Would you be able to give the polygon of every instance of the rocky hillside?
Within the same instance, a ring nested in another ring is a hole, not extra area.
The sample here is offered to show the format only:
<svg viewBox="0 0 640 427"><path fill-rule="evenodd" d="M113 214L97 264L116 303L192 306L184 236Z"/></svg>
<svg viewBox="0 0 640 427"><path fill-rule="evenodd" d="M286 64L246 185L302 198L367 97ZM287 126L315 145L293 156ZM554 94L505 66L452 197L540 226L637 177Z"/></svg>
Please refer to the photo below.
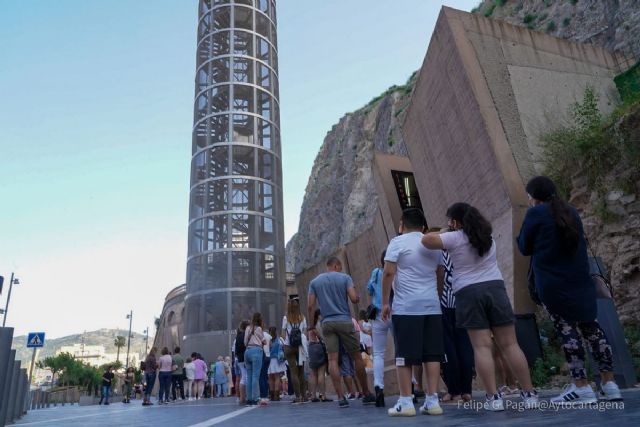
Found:
<svg viewBox="0 0 640 427"><path fill-rule="evenodd" d="M117 349L114 345L114 340L117 335L126 337L128 331L113 329L100 329L100 330L71 335L54 339L49 339L45 337L45 346L38 352L38 359L42 359L49 356L53 356L57 350L64 346L71 346L75 344L80 344L84 334L84 345L102 345L107 353L116 353ZM31 361L32 351L26 347L27 335L13 337L12 349L16 349L16 360ZM144 340L145 336L136 332L132 332L131 347L132 352L137 353L142 347L144 350ZM149 336L149 344L153 343L153 337ZM126 346L121 349L121 353L126 351Z"/></svg>
<svg viewBox="0 0 640 427"><path fill-rule="evenodd" d="M314 163L306 189L301 211L298 231L286 245L287 271L300 272L337 250L341 246L351 241L371 225L376 207L377 192L372 177L374 151L390 154L407 156L400 129L404 110L408 105L416 74L415 72L404 86L392 86L383 94L371 100L369 104L355 112L346 114L327 134Z"/></svg>
<svg viewBox="0 0 640 427"><path fill-rule="evenodd" d="M640 3L636 0L485 0L473 11L485 16L501 20L517 25L525 26L533 30L544 31L552 35L580 42L589 42L606 48L610 50L620 50L640 57Z"/></svg>

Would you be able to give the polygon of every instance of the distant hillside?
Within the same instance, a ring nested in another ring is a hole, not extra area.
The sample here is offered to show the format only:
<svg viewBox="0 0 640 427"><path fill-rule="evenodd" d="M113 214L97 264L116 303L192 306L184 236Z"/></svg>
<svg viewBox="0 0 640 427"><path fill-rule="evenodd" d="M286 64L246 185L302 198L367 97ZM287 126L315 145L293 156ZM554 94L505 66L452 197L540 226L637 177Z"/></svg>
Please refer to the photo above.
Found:
<svg viewBox="0 0 640 427"><path fill-rule="evenodd" d="M100 330L66 336L54 339L47 339L45 336L45 345L38 354L38 359L42 359L46 357L54 355L57 350L64 346L70 346L81 343L84 334L84 345L100 345L104 346L107 353L116 353L117 349L114 345L114 338L119 335L126 337L128 330L110 329L100 329ZM31 361L32 350L26 347L27 336L23 335L14 337L13 341L12 348L16 350L16 360ZM132 331L131 348L131 353L138 353L145 350L144 335ZM153 337L149 336L149 345L153 344ZM126 354L126 345L120 350Z"/></svg>

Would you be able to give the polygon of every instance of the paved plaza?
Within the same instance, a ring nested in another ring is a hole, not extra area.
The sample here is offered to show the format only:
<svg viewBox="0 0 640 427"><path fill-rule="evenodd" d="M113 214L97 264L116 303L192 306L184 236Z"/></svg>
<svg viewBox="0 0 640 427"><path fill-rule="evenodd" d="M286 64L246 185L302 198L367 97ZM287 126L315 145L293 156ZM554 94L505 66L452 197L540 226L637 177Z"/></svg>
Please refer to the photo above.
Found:
<svg viewBox="0 0 640 427"><path fill-rule="evenodd" d="M618 427L640 425L640 389L623 390L624 402L609 403L609 408L604 404L593 408L553 410L548 408L518 412L517 405L519 399L508 400L513 408L501 413L489 413L469 407L457 407L453 405L443 405L446 414L437 417L420 415L410 418L389 418L383 408L365 407L358 401L352 401L351 408L339 409L336 403L312 403L292 406L289 401L271 403L268 407L239 407L235 402L235 398L217 399L206 399L196 402L180 402L162 406L142 407L139 400L125 406L119 402L106 406L92 406L80 407L76 405L31 411L15 424L22 426L63 426L68 427L117 426L158 426L189 427L230 426L239 427L288 426L292 425L329 427L338 426L415 426L428 424L435 426L455 426L492 425L520 426L537 425L595 426L614 425ZM395 403L395 397L388 397L387 404ZM542 397L548 397L551 393L542 393Z"/></svg>

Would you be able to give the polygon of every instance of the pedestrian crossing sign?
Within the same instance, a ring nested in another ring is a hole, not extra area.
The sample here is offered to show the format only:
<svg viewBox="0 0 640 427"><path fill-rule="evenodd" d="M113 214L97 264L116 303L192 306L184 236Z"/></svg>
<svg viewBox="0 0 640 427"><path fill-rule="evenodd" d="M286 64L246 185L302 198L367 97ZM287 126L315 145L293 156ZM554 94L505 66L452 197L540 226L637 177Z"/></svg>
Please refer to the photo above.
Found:
<svg viewBox="0 0 640 427"><path fill-rule="evenodd" d="M43 332L31 332L28 334L27 343L27 347L30 348L39 347L43 347L45 339L45 333Z"/></svg>

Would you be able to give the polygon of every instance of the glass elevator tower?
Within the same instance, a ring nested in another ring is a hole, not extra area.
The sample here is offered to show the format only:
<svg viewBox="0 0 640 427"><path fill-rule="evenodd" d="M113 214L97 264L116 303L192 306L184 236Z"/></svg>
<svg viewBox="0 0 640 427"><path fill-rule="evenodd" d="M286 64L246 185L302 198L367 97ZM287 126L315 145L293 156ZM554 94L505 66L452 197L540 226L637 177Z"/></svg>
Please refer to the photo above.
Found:
<svg viewBox="0 0 640 427"><path fill-rule="evenodd" d="M227 354L235 330L242 319L250 319L255 311L261 311L266 326L279 325L285 302L284 250L277 48L275 0L199 0L199 13L191 176L186 297L185 302L184 352L200 352L208 361L219 354Z"/></svg>

